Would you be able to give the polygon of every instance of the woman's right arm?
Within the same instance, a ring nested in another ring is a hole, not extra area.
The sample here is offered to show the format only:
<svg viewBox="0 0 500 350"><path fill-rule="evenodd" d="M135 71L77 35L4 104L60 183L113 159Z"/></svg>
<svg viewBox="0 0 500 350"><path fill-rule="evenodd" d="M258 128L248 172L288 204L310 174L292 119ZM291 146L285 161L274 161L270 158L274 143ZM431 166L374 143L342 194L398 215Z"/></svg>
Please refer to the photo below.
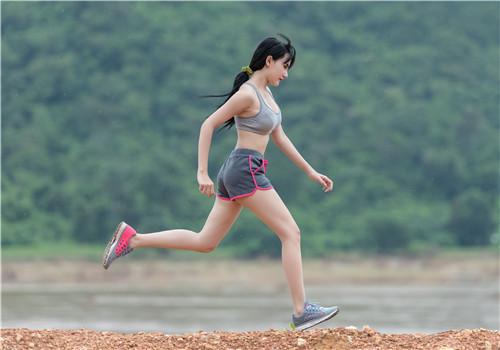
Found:
<svg viewBox="0 0 500 350"><path fill-rule="evenodd" d="M200 131L198 150L198 166L197 177L200 192L210 197L215 193L214 189L214 185L208 174L208 163L209 153L213 132L225 122L234 116L244 113L251 105L253 101L251 93L245 89L241 89L232 96L229 100L206 119L202 124Z"/></svg>

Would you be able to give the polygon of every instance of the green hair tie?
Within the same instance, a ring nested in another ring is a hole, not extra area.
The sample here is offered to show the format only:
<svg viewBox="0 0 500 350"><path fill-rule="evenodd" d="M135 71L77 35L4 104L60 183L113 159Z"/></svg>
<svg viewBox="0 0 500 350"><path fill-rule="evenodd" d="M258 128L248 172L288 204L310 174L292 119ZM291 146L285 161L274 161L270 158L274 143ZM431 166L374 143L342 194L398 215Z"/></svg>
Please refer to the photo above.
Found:
<svg viewBox="0 0 500 350"><path fill-rule="evenodd" d="M249 77L250 76L253 74L253 70L248 66L243 66L245 67L242 67L241 71L246 73Z"/></svg>

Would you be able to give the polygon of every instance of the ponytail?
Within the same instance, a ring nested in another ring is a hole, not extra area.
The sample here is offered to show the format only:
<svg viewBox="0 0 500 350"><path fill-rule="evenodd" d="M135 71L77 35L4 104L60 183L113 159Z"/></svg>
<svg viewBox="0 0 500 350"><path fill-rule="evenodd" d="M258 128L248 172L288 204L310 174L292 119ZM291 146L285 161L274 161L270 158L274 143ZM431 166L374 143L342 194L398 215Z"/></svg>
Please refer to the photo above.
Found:
<svg viewBox="0 0 500 350"><path fill-rule="evenodd" d="M220 95L206 95L201 97L226 97L226 98L218 107L217 105L217 109L224 105L239 89L245 82L249 80L250 77L247 72L241 71L241 72L237 74L234 80L232 90L228 93ZM224 124L218 131L219 132L225 128L231 128L234 123L235 123L234 116L231 119L227 120ZM252 69L251 66L250 69Z"/></svg>
<svg viewBox="0 0 500 350"><path fill-rule="evenodd" d="M282 34L277 34L285 39L286 44L274 37L269 37L265 39L258 45L248 66L242 67L242 69L236 76L234 80L232 90L228 93L220 95L205 95L200 97L227 97L217 108L219 108L227 102L251 76L254 72L263 68L265 64L266 58L270 55L276 60L281 58L288 54L290 55L289 62L290 60L290 69L293 65L295 60L295 49L291 44L290 39ZM218 131L220 131L226 128L230 128L235 124L234 115L231 119L227 120L224 124Z"/></svg>

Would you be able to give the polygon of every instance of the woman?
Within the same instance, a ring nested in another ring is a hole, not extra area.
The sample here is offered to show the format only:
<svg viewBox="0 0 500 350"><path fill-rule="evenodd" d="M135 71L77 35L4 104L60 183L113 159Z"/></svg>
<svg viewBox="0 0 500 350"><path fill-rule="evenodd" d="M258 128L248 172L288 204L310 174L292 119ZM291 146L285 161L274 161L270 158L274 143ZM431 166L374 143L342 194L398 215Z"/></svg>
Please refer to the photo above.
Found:
<svg viewBox="0 0 500 350"><path fill-rule="evenodd" d="M287 78L289 69L293 66L295 59L295 50L288 38L280 34L286 42L281 41L274 37L267 38L258 45L249 64L236 76L232 91L224 96L228 96L221 106L202 123L199 140L197 180L200 192L209 197L214 195L214 184L207 173L209 152L213 132L222 125L229 128L235 123L238 137L236 146L222 166L217 177L217 191L214 205L203 228L199 233L183 229L177 229L147 234L139 234L130 226L123 222L119 224L105 251L102 265L107 269L114 260L129 253L135 249L146 247L180 249L202 252L209 252L215 249L233 225L243 208L248 208L278 236L282 245L282 262L292 298L294 310L291 327L298 330L307 329L332 317L338 313L339 307L323 307L306 301L304 291L299 227L266 176L266 167L269 162L263 157L270 138L287 157L308 175L310 179L321 184L325 193L333 189L333 181L325 175L319 173L308 164L296 149L283 130L281 124L281 112L267 85L278 87L281 80Z"/></svg>

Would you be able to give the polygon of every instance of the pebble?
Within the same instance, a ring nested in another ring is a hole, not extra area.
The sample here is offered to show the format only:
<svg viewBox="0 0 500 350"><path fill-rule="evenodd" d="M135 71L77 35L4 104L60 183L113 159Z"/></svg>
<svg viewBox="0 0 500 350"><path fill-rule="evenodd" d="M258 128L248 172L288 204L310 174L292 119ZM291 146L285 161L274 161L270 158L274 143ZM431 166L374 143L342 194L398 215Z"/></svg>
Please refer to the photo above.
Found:
<svg viewBox="0 0 500 350"><path fill-rule="evenodd" d="M473 333L472 332L470 329L465 329L461 331L460 334L460 335L469 336Z"/></svg>
<svg viewBox="0 0 500 350"><path fill-rule="evenodd" d="M368 335L372 335L376 334L376 331L371 328L367 325L363 326L363 332L367 333Z"/></svg>
<svg viewBox="0 0 500 350"><path fill-rule="evenodd" d="M300 347L304 347L307 343L307 341L306 340L302 338L298 338L297 341L297 345Z"/></svg>

